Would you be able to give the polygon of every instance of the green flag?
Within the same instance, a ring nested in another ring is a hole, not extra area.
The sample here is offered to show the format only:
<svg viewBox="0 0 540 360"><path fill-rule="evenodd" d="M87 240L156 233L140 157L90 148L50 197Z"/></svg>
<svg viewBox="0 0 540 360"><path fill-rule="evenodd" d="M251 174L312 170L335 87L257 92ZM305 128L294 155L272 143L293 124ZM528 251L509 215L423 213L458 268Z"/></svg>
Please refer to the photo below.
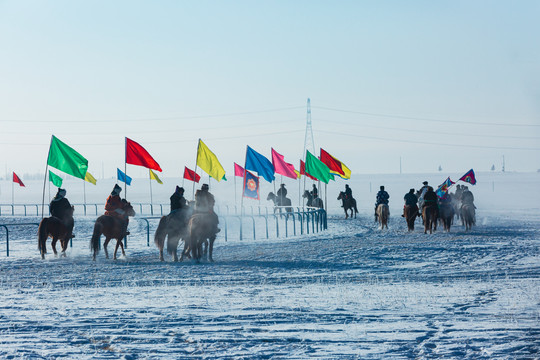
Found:
<svg viewBox="0 0 540 360"><path fill-rule="evenodd" d="M59 176L55 174L49 170L49 181L53 183L53 185L54 185L60 188L62 185L63 179Z"/></svg>
<svg viewBox="0 0 540 360"><path fill-rule="evenodd" d="M52 138L47 163L48 165L75 177L85 179L89 161L73 149L61 141L53 135Z"/></svg>
<svg viewBox="0 0 540 360"><path fill-rule="evenodd" d="M334 176L330 173L330 169L323 162L318 159L308 151L306 151L306 155L305 168L306 173L314 177L327 184L328 184L329 180L334 180Z"/></svg>

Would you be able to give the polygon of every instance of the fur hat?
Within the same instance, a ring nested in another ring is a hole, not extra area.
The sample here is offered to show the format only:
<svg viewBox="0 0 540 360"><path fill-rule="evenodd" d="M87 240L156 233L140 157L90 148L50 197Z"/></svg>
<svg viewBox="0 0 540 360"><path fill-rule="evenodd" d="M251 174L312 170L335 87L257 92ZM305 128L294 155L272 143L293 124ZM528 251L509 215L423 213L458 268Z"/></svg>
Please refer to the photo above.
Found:
<svg viewBox="0 0 540 360"><path fill-rule="evenodd" d="M380 190L384 190L386 188L384 186L380 186Z"/></svg>
<svg viewBox="0 0 540 360"><path fill-rule="evenodd" d="M413 194L415 191L414 187L413 189L411 189L410 188L409 193Z"/></svg>
<svg viewBox="0 0 540 360"><path fill-rule="evenodd" d="M111 193L111 195L115 196L119 195L122 189L118 184L115 184L115 185Z"/></svg>
<svg viewBox="0 0 540 360"><path fill-rule="evenodd" d="M56 196L60 198L61 197L65 197L66 193L66 190L64 189L58 188L57 194Z"/></svg>
<svg viewBox="0 0 540 360"><path fill-rule="evenodd" d="M176 190L175 190L177 193L184 194L184 190L185 191L183 187L176 186Z"/></svg>
<svg viewBox="0 0 540 360"><path fill-rule="evenodd" d="M424 185L428 185L428 181L424 181L423 184Z"/></svg>
<svg viewBox="0 0 540 360"><path fill-rule="evenodd" d="M207 184L203 184L201 188L201 190L208 190L209 189L209 185Z"/></svg>

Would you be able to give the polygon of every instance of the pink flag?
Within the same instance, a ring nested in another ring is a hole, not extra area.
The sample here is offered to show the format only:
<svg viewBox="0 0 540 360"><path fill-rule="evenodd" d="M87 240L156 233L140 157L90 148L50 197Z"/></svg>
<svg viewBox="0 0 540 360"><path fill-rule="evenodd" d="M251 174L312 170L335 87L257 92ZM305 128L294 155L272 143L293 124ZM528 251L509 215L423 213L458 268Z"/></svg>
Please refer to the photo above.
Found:
<svg viewBox="0 0 540 360"><path fill-rule="evenodd" d="M272 147L272 162L275 169L275 173L280 174L287 177L295 179L297 179L297 175L296 173L293 165L288 163L284 161L284 156L277 153Z"/></svg>
<svg viewBox="0 0 540 360"><path fill-rule="evenodd" d="M234 164L234 170L235 176L240 177L244 177L244 168L239 165L235 163Z"/></svg>

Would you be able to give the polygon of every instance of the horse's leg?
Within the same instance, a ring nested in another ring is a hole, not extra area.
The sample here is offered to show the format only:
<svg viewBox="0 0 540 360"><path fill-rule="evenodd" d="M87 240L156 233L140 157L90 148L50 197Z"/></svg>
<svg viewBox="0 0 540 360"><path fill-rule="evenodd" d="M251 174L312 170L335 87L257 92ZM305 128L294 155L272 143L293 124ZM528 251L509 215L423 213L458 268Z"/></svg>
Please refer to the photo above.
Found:
<svg viewBox="0 0 540 360"><path fill-rule="evenodd" d="M51 243L54 254L55 256L59 255L57 254L56 245L57 240L58 242L58 238L57 236L53 236L52 243Z"/></svg>
<svg viewBox="0 0 540 360"><path fill-rule="evenodd" d="M216 238L213 235L213 237L209 239L208 250L208 259L210 262L214 262L213 257L213 245Z"/></svg>
<svg viewBox="0 0 540 360"><path fill-rule="evenodd" d="M123 256L125 257L126 255L124 248L123 241L121 240L117 240L117 242L115 252L115 256L118 248L119 246L120 248ZM115 257L116 259L116 256Z"/></svg>
<svg viewBox="0 0 540 360"><path fill-rule="evenodd" d="M66 238L61 240L62 251L61 256L66 257L66 252L69 240L69 238Z"/></svg>
<svg viewBox="0 0 540 360"><path fill-rule="evenodd" d="M108 259L109 257L107 248L108 244L111 239L112 238L106 237L105 241L104 242L104 246L103 246L106 257Z"/></svg>

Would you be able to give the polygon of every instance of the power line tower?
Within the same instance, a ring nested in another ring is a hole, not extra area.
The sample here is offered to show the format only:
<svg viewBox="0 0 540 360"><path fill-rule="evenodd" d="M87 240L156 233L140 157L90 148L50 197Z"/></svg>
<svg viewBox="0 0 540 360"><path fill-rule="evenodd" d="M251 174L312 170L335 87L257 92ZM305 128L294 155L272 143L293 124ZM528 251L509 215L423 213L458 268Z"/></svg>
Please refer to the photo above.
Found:
<svg viewBox="0 0 540 360"><path fill-rule="evenodd" d="M306 125L305 138L303 156L305 162L306 156L306 150L308 150L315 156L316 156L315 149L313 133L312 127L311 114L310 98L308 98L307 101L307 116Z"/></svg>

